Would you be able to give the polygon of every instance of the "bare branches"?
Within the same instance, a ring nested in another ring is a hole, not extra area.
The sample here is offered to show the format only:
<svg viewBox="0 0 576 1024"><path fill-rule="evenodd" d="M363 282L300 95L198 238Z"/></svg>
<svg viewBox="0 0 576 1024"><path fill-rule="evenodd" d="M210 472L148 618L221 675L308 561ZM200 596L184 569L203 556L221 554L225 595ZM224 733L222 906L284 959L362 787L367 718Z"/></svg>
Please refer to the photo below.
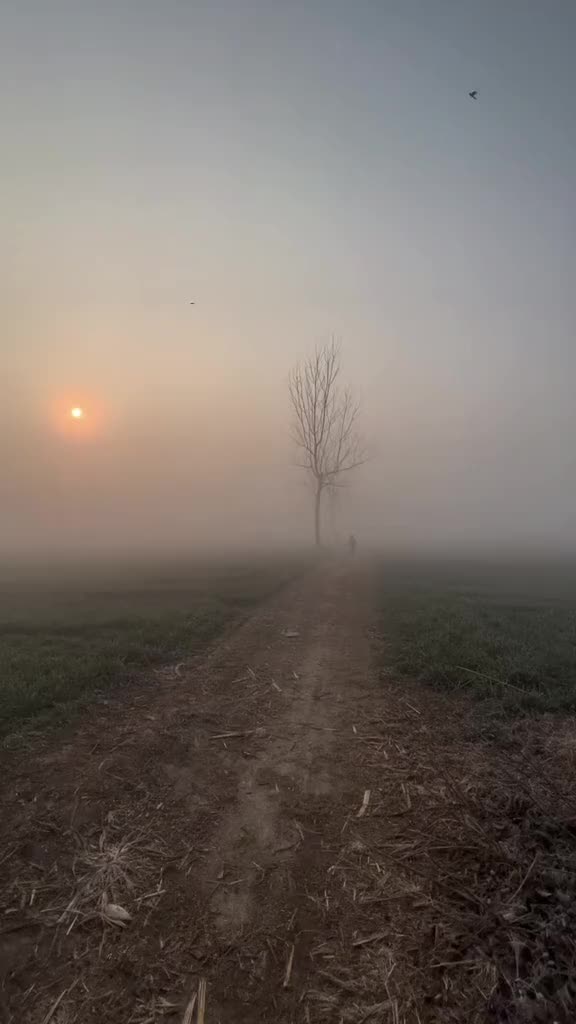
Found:
<svg viewBox="0 0 576 1024"><path fill-rule="evenodd" d="M362 465L367 460L363 442L357 430L359 407L348 390L339 388L340 366L340 350L336 341L315 350L313 355L291 372L289 380L290 397L293 411L292 438L301 451L300 466L306 470L315 482L316 490L316 542L320 542L319 516L321 495L324 489L338 485L341 476Z"/></svg>

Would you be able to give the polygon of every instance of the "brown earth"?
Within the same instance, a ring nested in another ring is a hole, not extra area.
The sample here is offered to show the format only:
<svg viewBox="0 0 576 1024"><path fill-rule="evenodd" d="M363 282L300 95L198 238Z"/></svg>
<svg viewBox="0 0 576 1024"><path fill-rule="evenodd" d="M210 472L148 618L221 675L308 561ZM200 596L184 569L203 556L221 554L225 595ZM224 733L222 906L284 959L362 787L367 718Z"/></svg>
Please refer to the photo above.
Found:
<svg viewBox="0 0 576 1024"><path fill-rule="evenodd" d="M238 1024L306 1022L560 1021L575 1020L570 973L574 964L575 815L559 780L574 776L574 744L552 744L552 724L530 732L521 724L496 743L465 706L416 686L400 686L377 669L383 642L376 636L371 573L354 565L321 567L291 585L205 655L186 665L168 667L141 686L93 707L68 735L32 739L27 748L2 753L0 876L0 1021L4 1024L181 1024Z"/></svg>

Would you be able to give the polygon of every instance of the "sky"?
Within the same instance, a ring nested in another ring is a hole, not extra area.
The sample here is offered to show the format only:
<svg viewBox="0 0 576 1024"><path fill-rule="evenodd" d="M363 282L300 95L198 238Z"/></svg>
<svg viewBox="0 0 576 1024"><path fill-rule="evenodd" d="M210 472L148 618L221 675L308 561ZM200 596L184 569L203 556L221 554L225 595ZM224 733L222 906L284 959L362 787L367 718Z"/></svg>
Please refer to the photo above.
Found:
<svg viewBox="0 0 576 1024"><path fill-rule="evenodd" d="M291 0L17 0L0 12L0 97L2 169L0 406L0 547L209 544L304 542L311 534L311 500L290 445L287 376L292 365L331 336L341 340L344 375L361 401L371 459L341 494L329 528L383 545L536 544L573 547L576 543L575 261L576 239L575 4L570 0ZM65 414L73 404L85 407L86 418L75 432Z"/></svg>

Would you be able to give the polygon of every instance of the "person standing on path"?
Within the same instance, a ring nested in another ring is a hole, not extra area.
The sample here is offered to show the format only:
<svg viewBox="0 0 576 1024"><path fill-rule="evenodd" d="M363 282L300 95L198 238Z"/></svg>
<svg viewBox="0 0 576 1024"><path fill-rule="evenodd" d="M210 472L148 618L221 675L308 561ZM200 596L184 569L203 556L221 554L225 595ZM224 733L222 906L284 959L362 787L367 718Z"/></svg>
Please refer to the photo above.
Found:
<svg viewBox="0 0 576 1024"><path fill-rule="evenodd" d="M356 551L357 543L355 535L351 533L349 537L348 544L349 552L351 556L354 556Z"/></svg>

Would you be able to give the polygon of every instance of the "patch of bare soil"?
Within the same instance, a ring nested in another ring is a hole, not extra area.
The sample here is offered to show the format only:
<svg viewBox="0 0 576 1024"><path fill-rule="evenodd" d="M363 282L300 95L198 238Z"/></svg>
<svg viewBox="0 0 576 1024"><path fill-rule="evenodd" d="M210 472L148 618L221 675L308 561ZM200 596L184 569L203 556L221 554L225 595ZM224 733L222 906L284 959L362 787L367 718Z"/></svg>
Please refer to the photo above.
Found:
<svg viewBox="0 0 576 1024"><path fill-rule="evenodd" d="M495 742L462 704L381 677L375 666L370 573L350 566L324 568L294 583L206 656L157 674L153 684L94 707L67 740L48 738L2 754L0 873L0 1021L4 1024L193 1024L288 1024L292 1022L521 1022L574 1021L576 810L570 802L575 760L572 724L516 725Z"/></svg>

